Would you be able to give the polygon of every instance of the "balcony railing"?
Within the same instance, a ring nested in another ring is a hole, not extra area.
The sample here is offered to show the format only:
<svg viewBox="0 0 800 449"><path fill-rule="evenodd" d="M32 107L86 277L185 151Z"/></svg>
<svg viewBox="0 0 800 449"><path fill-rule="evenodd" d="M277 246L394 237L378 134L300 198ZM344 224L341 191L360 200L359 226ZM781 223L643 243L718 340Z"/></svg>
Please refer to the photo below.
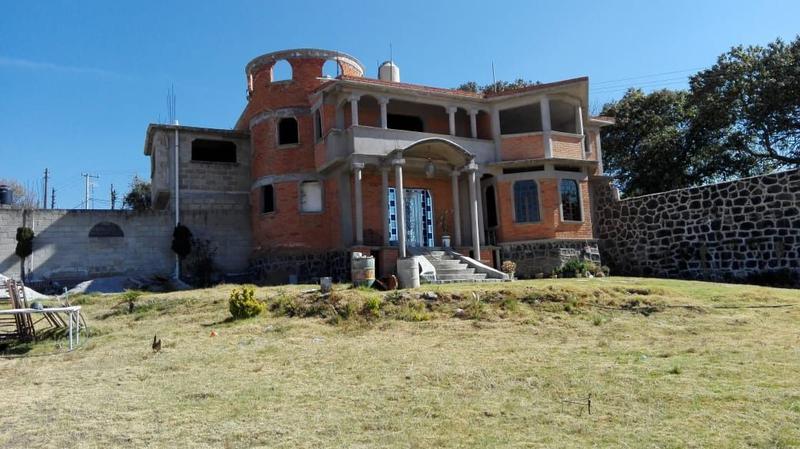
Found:
<svg viewBox="0 0 800 449"><path fill-rule="evenodd" d="M434 138L439 138L450 141L460 146L475 156L476 162L480 164L493 161L495 157L495 146L494 141L439 134L362 126L353 126L345 130L334 129L329 132L326 138L326 162L356 154L384 156L397 149L405 148L420 140Z"/></svg>

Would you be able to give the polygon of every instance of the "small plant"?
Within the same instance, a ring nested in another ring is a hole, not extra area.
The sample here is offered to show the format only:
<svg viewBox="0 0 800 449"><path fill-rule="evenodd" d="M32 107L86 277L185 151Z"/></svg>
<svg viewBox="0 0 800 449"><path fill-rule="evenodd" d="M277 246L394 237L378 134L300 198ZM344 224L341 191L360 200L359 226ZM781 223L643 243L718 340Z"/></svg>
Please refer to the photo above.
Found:
<svg viewBox="0 0 800 449"><path fill-rule="evenodd" d="M481 298L479 294L475 292L472 292L473 299L465 308L465 316L470 319L479 320L485 318L486 314L486 308L485 303L481 301Z"/></svg>
<svg viewBox="0 0 800 449"><path fill-rule="evenodd" d="M509 275L510 278L513 278L517 268L517 264L513 261L509 260L507 260L502 263L501 267L501 271Z"/></svg>
<svg viewBox="0 0 800 449"><path fill-rule="evenodd" d="M427 310L426 304L422 301L418 300L412 300L402 305L398 313L398 318L407 321L413 321L417 322L422 321L428 321L431 319L431 315Z"/></svg>
<svg viewBox="0 0 800 449"><path fill-rule="evenodd" d="M234 288L230 294L229 303L229 309L231 314L235 319L239 319L255 317L263 312L265 308L265 304L255 298L255 289L251 286L242 286L240 289Z"/></svg>
<svg viewBox="0 0 800 449"><path fill-rule="evenodd" d="M375 295L369 297L364 303L361 310L362 314L368 318L379 318L381 315L381 309L383 305L383 299L379 296Z"/></svg>
<svg viewBox="0 0 800 449"><path fill-rule="evenodd" d="M516 313L519 311L519 302L516 298L512 297L505 297L500 304L500 307L507 312Z"/></svg>
<svg viewBox="0 0 800 449"><path fill-rule="evenodd" d="M133 290L127 290L123 293L122 298L124 303L127 304L128 309L128 313L133 313L135 308L136 302L143 294L141 291Z"/></svg>
<svg viewBox="0 0 800 449"><path fill-rule="evenodd" d="M669 369L668 373L674 375L678 375L682 373L682 369L680 366L676 365L675 365Z"/></svg>

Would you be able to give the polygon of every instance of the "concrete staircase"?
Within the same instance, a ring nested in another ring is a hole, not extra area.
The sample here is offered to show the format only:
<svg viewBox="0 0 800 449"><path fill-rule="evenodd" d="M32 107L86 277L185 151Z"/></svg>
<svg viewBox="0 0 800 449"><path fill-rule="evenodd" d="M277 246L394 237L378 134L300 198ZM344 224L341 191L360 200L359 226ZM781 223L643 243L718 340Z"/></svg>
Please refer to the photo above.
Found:
<svg viewBox="0 0 800 449"><path fill-rule="evenodd" d="M428 282L438 284L460 282L495 282L500 280L487 278L487 273L475 273L475 268L470 267L455 256L444 251L436 250L432 250L421 254L424 257L433 265L436 270L435 279L430 276L424 276Z"/></svg>

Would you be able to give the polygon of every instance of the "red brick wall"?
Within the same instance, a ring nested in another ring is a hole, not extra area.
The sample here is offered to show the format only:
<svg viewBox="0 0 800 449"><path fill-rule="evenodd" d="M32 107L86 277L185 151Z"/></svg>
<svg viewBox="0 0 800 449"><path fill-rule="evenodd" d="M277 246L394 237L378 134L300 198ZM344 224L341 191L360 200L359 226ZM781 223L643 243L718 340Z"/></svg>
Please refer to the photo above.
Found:
<svg viewBox="0 0 800 449"><path fill-rule="evenodd" d="M253 234L257 251L271 249L328 249L341 248L340 239L340 221L337 184L335 178L323 181L323 211L319 213L300 213L299 208L299 182L295 181L277 183L273 184L275 199L275 213L261 214L262 197L260 188L253 191L251 195L253 199L251 203Z"/></svg>
<svg viewBox="0 0 800 449"><path fill-rule="evenodd" d="M562 135L553 133L551 138L552 146L551 145L553 158L583 159L582 158L581 138L577 137Z"/></svg>
<svg viewBox="0 0 800 449"><path fill-rule="evenodd" d="M539 133L534 135L529 135L502 137L501 142L501 159L505 161L508 160L514 160L540 158L544 158L544 153L543 136Z"/></svg>
<svg viewBox="0 0 800 449"><path fill-rule="evenodd" d="M566 223L561 220L560 209L560 202L558 186L559 180L555 179L542 179L538 180L539 192L541 221L537 223L514 223L513 194L513 181L497 181L499 223L498 236L499 243L539 239L588 239L592 238L590 202L588 181L579 182L581 193L582 208L584 221L580 223Z"/></svg>

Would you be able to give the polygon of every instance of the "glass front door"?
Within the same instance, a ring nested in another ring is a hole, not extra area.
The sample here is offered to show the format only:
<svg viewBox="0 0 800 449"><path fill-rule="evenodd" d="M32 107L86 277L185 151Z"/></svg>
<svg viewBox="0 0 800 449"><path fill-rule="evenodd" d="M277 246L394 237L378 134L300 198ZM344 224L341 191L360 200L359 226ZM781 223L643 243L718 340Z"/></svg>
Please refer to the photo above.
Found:
<svg viewBox="0 0 800 449"><path fill-rule="evenodd" d="M404 204L406 219L406 246L411 247L432 247L434 243L433 226L434 228L432 198L429 190L419 189L404 189ZM389 188L389 218L390 242L393 246L398 244L397 209L396 192L394 188Z"/></svg>

